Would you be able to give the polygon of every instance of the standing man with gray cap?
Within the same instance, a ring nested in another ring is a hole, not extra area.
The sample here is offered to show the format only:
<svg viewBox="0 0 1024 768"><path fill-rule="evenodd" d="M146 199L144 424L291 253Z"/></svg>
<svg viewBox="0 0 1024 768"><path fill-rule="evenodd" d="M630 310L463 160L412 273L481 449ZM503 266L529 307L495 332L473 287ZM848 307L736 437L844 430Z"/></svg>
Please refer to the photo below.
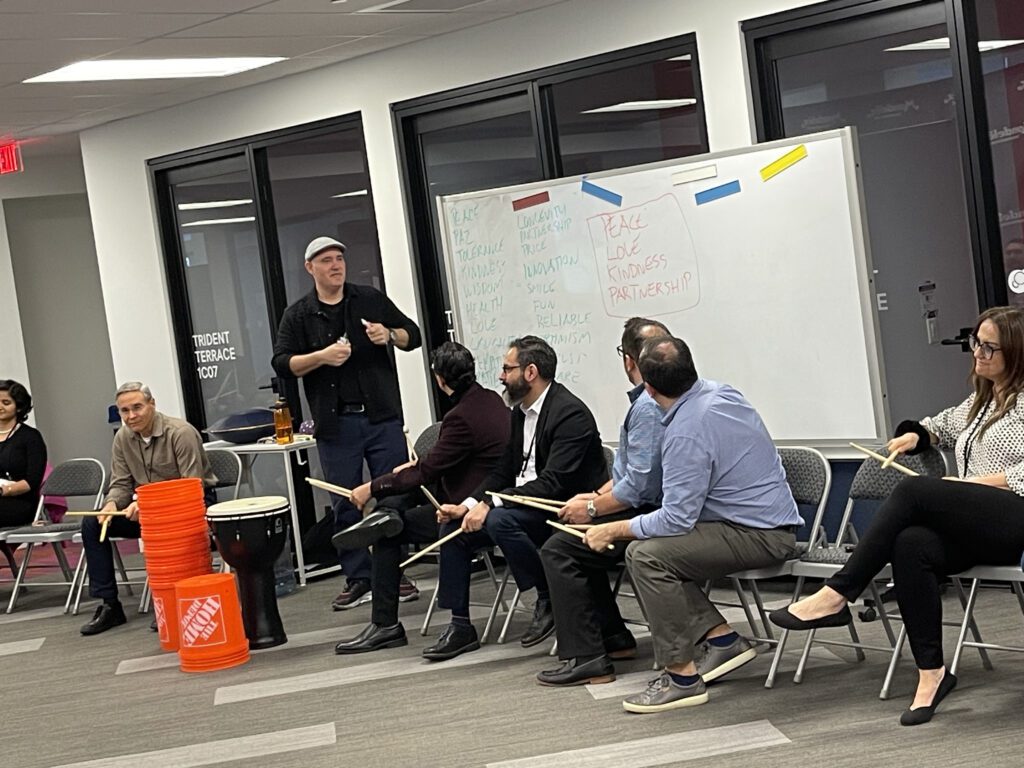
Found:
<svg viewBox="0 0 1024 768"><path fill-rule="evenodd" d="M272 365L280 377L301 377L315 427L314 431L324 474L329 482L351 489L362 484L364 459L373 477L387 474L407 459L397 375L389 346L408 351L421 346L420 329L383 294L373 287L346 283L345 245L330 237L317 237L306 247L305 267L314 280L314 289L285 310L276 336ZM370 556L368 550L339 551L339 561L348 581L345 590L332 602L336 611L351 608L370 599ZM359 520L361 514L346 499L334 501L335 531L343 530ZM405 589L404 599L415 599L416 589L410 583Z"/></svg>

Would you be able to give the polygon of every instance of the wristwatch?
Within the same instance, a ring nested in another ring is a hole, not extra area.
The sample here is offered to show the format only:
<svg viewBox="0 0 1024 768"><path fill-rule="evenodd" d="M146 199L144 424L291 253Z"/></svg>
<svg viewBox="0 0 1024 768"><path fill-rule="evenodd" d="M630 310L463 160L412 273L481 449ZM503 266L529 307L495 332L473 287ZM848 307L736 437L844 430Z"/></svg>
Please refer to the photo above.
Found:
<svg viewBox="0 0 1024 768"><path fill-rule="evenodd" d="M397 344L397 332L393 329L389 329L389 341L393 344Z"/></svg>
<svg viewBox="0 0 1024 768"><path fill-rule="evenodd" d="M597 513L595 505L593 500L588 500L586 506L586 511L589 517L593 520L597 518Z"/></svg>

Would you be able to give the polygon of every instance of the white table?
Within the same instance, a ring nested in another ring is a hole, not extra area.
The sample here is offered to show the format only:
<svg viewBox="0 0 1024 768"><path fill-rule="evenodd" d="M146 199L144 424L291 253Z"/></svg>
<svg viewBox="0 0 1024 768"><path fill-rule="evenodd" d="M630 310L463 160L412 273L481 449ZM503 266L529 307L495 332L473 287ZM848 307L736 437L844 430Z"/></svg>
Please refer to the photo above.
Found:
<svg viewBox="0 0 1024 768"><path fill-rule="evenodd" d="M302 533L300 528L291 462L291 454L297 454L297 462L301 465L308 464L308 451L316 448L316 439L294 441L288 444L264 443L237 444L221 440L204 443L206 449L224 449L238 455L242 463L243 472L241 481L247 483L252 490L252 466L259 457L265 455L277 455L283 460L285 482L290 508L295 556L297 565L299 585L305 587L307 580L307 576L302 546Z"/></svg>

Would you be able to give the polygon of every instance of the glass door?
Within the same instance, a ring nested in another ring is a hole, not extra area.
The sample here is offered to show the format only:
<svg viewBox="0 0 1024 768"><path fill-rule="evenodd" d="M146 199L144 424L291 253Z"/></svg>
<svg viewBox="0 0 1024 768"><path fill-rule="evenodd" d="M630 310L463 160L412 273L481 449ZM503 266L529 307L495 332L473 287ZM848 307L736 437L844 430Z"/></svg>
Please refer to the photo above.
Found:
<svg viewBox="0 0 1024 768"><path fill-rule="evenodd" d="M957 344L944 345L977 317L978 305L963 170L956 83L943 2L933 2L809 27L768 37L761 42L762 77L774 82L774 93L765 94L766 138L790 137L849 125L857 127L866 213L874 270L876 310L880 325L891 417L896 421L927 415L964 398L969 363Z"/></svg>
<svg viewBox="0 0 1024 768"><path fill-rule="evenodd" d="M198 380L201 393L203 428L236 411L270 403L272 338L257 227L252 183L247 156L240 155L167 172L167 188L174 214L178 249L178 272L187 294L188 338L178 340L189 348L191 366Z"/></svg>

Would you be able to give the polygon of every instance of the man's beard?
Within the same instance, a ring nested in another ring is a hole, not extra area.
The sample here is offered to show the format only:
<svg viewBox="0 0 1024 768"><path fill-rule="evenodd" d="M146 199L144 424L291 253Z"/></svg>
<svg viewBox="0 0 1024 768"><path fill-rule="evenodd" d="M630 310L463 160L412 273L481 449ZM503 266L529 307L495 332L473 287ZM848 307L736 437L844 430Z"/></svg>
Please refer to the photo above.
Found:
<svg viewBox="0 0 1024 768"><path fill-rule="evenodd" d="M507 382L505 385L505 391L509 401L514 404L522 400L529 391L529 383L521 379L513 383Z"/></svg>

